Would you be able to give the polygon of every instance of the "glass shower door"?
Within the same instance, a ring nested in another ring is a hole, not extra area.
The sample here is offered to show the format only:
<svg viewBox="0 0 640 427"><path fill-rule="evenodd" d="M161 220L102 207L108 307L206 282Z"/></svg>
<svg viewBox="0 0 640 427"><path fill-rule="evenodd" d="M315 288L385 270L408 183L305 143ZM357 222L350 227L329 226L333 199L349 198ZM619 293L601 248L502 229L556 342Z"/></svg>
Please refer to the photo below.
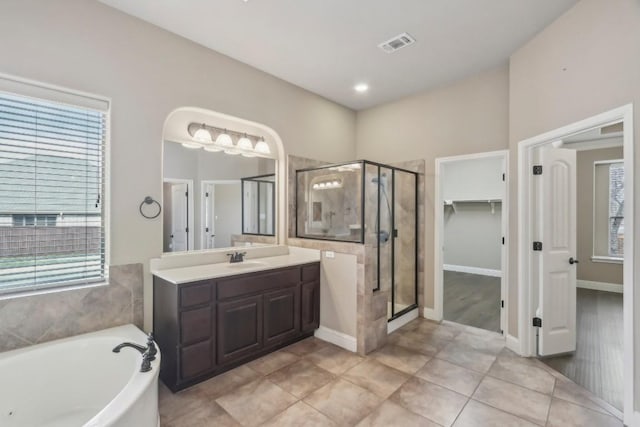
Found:
<svg viewBox="0 0 640 427"><path fill-rule="evenodd" d="M393 173L393 192L392 196L393 210L393 271L392 318L417 304L417 208L417 178L415 174L395 169Z"/></svg>

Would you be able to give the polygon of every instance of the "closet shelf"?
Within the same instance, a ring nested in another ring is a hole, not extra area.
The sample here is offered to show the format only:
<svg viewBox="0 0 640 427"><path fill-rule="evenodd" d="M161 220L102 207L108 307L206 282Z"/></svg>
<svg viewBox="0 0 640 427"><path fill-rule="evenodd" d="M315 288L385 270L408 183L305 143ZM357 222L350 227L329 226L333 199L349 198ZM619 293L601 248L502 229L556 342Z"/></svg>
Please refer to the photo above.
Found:
<svg viewBox="0 0 640 427"><path fill-rule="evenodd" d="M486 198L482 199L457 199L453 200L445 199L444 202L444 206L451 206L455 214L456 212L456 204L461 203L486 203L490 205L491 209L491 213L494 214L495 212L495 204L503 202L501 198Z"/></svg>

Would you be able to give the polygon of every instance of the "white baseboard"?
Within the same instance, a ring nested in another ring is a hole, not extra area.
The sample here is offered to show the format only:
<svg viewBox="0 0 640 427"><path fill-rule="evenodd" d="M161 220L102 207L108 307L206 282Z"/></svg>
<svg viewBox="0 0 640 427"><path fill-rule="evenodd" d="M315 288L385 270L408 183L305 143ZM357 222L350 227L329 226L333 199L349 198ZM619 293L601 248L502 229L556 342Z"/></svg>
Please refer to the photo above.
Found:
<svg viewBox="0 0 640 427"><path fill-rule="evenodd" d="M507 348L517 354L522 356L522 350L520 346L520 342L519 339L511 335L507 334L506 336L506 340L505 344Z"/></svg>
<svg viewBox="0 0 640 427"><path fill-rule="evenodd" d="M619 293L623 293L623 285L621 284L602 282L583 280L577 280L577 287L580 288L603 291Z"/></svg>
<svg viewBox="0 0 640 427"><path fill-rule="evenodd" d="M357 352L357 339L354 337L334 330L323 326L321 326L315 331L314 336L324 341L334 344L347 350L353 352Z"/></svg>
<svg viewBox="0 0 640 427"><path fill-rule="evenodd" d="M443 270L448 271L452 271L473 274L488 276L497 277L502 277L502 270L489 269L474 267L456 265L444 264L443 266Z"/></svg>
<svg viewBox="0 0 640 427"><path fill-rule="evenodd" d="M415 319L419 317L419 309L415 307L415 309L387 323L387 333L389 334L393 332L403 326Z"/></svg>
<svg viewBox="0 0 640 427"><path fill-rule="evenodd" d="M425 307L423 310L423 316L424 318L440 322L442 319L437 316L435 310L436 309Z"/></svg>

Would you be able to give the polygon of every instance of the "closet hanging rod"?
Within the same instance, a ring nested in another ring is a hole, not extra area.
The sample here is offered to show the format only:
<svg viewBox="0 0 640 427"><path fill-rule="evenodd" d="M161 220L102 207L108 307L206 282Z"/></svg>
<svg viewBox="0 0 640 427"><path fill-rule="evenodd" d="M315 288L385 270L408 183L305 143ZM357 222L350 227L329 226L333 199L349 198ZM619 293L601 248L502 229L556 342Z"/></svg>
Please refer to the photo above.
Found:
<svg viewBox="0 0 640 427"><path fill-rule="evenodd" d="M478 199L445 199L444 202L445 205L450 205L454 203L501 203L503 199L499 198L480 198Z"/></svg>

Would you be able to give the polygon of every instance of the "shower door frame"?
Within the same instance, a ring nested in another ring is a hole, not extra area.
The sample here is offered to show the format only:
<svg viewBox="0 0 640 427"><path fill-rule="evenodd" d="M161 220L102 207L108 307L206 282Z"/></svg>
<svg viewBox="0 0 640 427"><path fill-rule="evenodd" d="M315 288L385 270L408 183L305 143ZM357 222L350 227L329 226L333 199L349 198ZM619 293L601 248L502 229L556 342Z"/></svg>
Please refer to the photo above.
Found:
<svg viewBox="0 0 640 427"><path fill-rule="evenodd" d="M350 161L300 169L295 170L295 238L358 244L365 244L366 198L365 194L366 178L366 165L371 165L378 168L378 181L381 176L379 169L383 168L392 170L392 182L395 187L395 171L412 174L415 181L414 198L415 216L414 239L415 243L414 254L414 303L395 314L395 243L393 235L395 228L395 188L392 189L391 212L391 223L393 227L391 231L391 259L391 299L392 315L386 319L390 322L417 308L418 308L419 264L419 193L419 173L399 167L367 160ZM298 193L299 189L298 174L308 172L356 164L361 164L361 216L361 226L360 241L343 240L332 238L312 237L300 235L298 227ZM377 191L378 200L377 205L378 211L376 227L378 231L376 287L372 289L374 293L380 291L380 202L380 186L378 182Z"/></svg>
<svg viewBox="0 0 640 427"><path fill-rule="evenodd" d="M380 171L382 167L391 170L393 187L391 198L391 222L392 226L391 245L391 316L386 319L390 322L417 308L418 308L418 283L419 271L418 264L419 242L419 199L418 195L419 179L419 174L416 172L393 166L372 162L364 161L378 167L378 180L380 180ZM396 261L395 256L396 222L395 187L396 171L412 174L414 178L414 249L414 299L413 303L396 313L395 311L396 289ZM378 182L378 235L377 258L377 279L378 285L373 292L380 291L380 186Z"/></svg>

